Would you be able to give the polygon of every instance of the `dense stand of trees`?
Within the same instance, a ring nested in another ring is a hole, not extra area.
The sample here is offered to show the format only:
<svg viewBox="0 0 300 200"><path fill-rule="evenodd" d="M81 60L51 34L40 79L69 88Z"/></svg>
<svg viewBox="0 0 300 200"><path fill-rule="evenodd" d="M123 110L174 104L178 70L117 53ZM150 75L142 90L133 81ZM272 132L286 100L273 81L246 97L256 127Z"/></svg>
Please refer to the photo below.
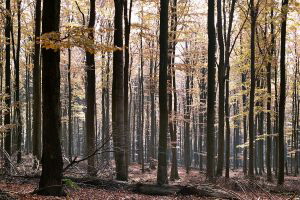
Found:
<svg viewBox="0 0 300 200"><path fill-rule="evenodd" d="M229 178L231 169L241 169L246 176L252 179L257 175L266 175L268 182L277 179L278 186L284 184L284 174L298 176L300 164L299 142L300 126L300 75L299 24L295 23L299 18L299 1L256 0L244 1L230 0L190 1L166 0L156 2L117 0L111 2L91 0L82 1L64 0L7 0L0 4L1 13L0 22L3 28L0 32L0 79L1 101L0 123L2 155L6 174L16 173L14 162L21 165L25 156L34 155L34 169L39 169L41 161L42 167L38 193L45 195L63 195L62 182L63 173L82 161L86 166L85 170L89 176L95 176L109 165L114 167L117 180L128 181L131 163L140 165L142 174L148 169L157 169L157 184L162 185L179 179L178 167L183 167L188 174L193 167L206 172L207 180L212 181L221 176Z"/></svg>

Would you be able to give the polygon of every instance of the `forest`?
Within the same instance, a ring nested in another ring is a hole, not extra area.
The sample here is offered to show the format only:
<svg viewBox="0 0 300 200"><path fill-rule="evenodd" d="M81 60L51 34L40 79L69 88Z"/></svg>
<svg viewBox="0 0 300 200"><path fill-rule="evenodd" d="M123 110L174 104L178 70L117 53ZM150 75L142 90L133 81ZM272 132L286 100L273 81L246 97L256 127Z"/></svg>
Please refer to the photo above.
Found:
<svg viewBox="0 0 300 200"><path fill-rule="evenodd" d="M300 199L300 0L0 0L0 199L6 200L25 199L114 199L118 200L159 199Z"/></svg>

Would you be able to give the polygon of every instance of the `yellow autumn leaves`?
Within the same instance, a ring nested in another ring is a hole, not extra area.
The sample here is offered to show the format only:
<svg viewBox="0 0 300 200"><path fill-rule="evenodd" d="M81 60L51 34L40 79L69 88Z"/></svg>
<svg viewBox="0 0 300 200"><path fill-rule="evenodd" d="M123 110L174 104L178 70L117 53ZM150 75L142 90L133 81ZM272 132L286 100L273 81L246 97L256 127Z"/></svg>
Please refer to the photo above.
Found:
<svg viewBox="0 0 300 200"><path fill-rule="evenodd" d="M43 34L40 38L40 42L42 46L42 48L51 49L55 50L55 51L74 47L78 47L83 49L93 54L95 54L98 52L110 52L122 49L113 46L89 37L93 31L93 29L82 27L66 27L64 32L51 32ZM102 29L101 32L103 31Z"/></svg>

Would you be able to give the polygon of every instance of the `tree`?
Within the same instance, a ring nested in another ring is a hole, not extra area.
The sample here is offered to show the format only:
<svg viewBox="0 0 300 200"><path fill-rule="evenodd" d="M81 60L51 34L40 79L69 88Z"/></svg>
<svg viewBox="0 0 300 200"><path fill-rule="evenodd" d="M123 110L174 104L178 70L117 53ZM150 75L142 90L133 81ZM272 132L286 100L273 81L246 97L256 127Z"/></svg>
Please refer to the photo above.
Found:
<svg viewBox="0 0 300 200"><path fill-rule="evenodd" d="M217 0L217 31L219 50L219 57L218 72L219 94L218 115L218 158L216 175L218 176L222 176L224 161L224 89L225 89L224 85L225 81L224 74L224 48L223 31L222 10L222 0Z"/></svg>
<svg viewBox="0 0 300 200"><path fill-rule="evenodd" d="M124 2L121 0L114 0L115 9L114 24L114 46L118 48L114 51L113 56L113 75L112 98L112 127L114 147L114 151L116 166L116 179L119 180L127 181L128 177L128 170L126 158L126 150L124 126L124 86L123 51L123 10Z"/></svg>
<svg viewBox="0 0 300 200"><path fill-rule="evenodd" d="M286 92L286 71L285 67L286 41L286 31L287 21L288 5L289 1L287 0L283 0L282 2L282 6L281 10L282 14L281 31L281 39L280 60L280 92L279 107L278 120L279 124L278 131L278 153L279 151L278 158L278 185L282 185L284 182L284 163L285 149L284 144L285 146L284 133L285 114Z"/></svg>
<svg viewBox="0 0 300 200"><path fill-rule="evenodd" d="M71 48L68 48L68 84L68 140L68 155L70 162L72 159L72 155L73 139L72 116L72 94L71 71L72 57L72 53Z"/></svg>
<svg viewBox="0 0 300 200"><path fill-rule="evenodd" d="M273 13L273 6L271 9L271 46L269 52L269 61L267 64L267 91L269 96L267 100L267 111L268 109L267 118L267 136L268 134L267 141L266 161L267 171L267 177L268 181L271 181L272 179L271 164L271 152L272 148L271 137L271 97L272 93L271 82L272 64L275 48L275 37L274 32Z"/></svg>
<svg viewBox="0 0 300 200"><path fill-rule="evenodd" d="M160 46L159 81L159 112L160 110L159 119L159 136L158 159L157 182L159 185L168 184L167 165L167 144L168 122L168 115L167 98L167 94L168 64L168 12L169 0L160 0L160 31L159 40Z"/></svg>
<svg viewBox="0 0 300 200"><path fill-rule="evenodd" d="M33 73L33 155L37 157L37 159L41 160L41 77L40 56L40 38L39 40L41 29L41 0L37 0L36 2L35 11L35 21L34 50L33 60L34 64Z"/></svg>
<svg viewBox="0 0 300 200"><path fill-rule="evenodd" d="M176 115L177 111L177 99L176 84L175 63L176 39L176 35L178 19L177 12L177 0L173 0L171 3L172 7L171 8L171 25L170 38L171 42L169 42L169 49L171 53L171 55L169 55L169 61L168 80L172 86L174 91L173 93L174 105L174 113L172 113L172 91L169 91L169 113L172 115ZM170 180L180 179L179 178L178 172L177 153L177 124L175 120L174 121L170 120L169 123L169 128L171 140L172 156L172 164L170 176Z"/></svg>
<svg viewBox="0 0 300 200"><path fill-rule="evenodd" d="M124 73L124 126L125 136L126 152L125 150L127 166L129 165L129 147L130 137L129 139L130 133L130 126L129 119L130 121L129 108L128 100L129 98L128 92L129 78L129 63L130 57L129 48L130 42L131 22L132 2L132 0L130 0L129 7L129 11L128 8L128 4L127 0L124 0L124 18L125 28L124 32L125 44Z"/></svg>
<svg viewBox="0 0 300 200"><path fill-rule="evenodd" d="M254 141L254 108L255 88L255 42L256 24L257 10L255 5L254 4L254 0L250 0L251 30L251 36L250 48L251 52L250 65L250 73L251 81L250 86L249 107L248 122L249 120L249 162L248 173L249 177L254 177L254 164L253 160L254 156L254 145L253 147Z"/></svg>
<svg viewBox="0 0 300 200"><path fill-rule="evenodd" d="M8 95L5 99L5 104L7 107L7 111L5 114L4 120L4 124L8 127L5 134L5 150L8 154L10 157L11 153L11 136L10 123L11 95L11 76L10 61L11 37L10 39L11 27L11 9L10 0L6 0L6 5L5 3L6 12L5 33L6 40L5 51L5 91L6 95ZM6 167L8 173L10 173L10 168L11 168L9 160L10 159L6 157L5 162L5 169Z"/></svg>
<svg viewBox="0 0 300 200"><path fill-rule="evenodd" d="M215 163L214 158L215 154L214 150L215 136L214 130L215 116L215 98L216 94L215 89L215 76L216 72L215 65L216 59L215 55L216 47L216 39L214 14L215 6L215 2L216 1L212 0L208 2L208 16L207 20L208 36L208 61L207 84L207 134L206 139L207 139L206 143L207 147L207 166L206 164L207 178L211 181L214 177L214 171Z"/></svg>
<svg viewBox="0 0 300 200"><path fill-rule="evenodd" d="M226 92L225 95L225 105L226 125L226 167L225 178L229 178L230 157L230 124L229 120L230 118L229 97L230 90L229 86L230 76L230 61L231 49L234 47L235 43L231 46L231 40L232 30L234 15L235 10L236 0L232 0L231 3L228 26L228 30L224 29L225 35L224 33L225 41L225 59L224 66L226 71L225 78L226 78L225 87ZM240 30L242 30L244 25L245 24L243 24ZM224 27L226 27L225 24Z"/></svg>
<svg viewBox="0 0 300 200"><path fill-rule="evenodd" d="M17 3L17 13L18 25L17 46L15 60L15 89L16 95L15 99L17 103L16 111L16 115L17 121L16 120L17 126L17 163L21 163L22 154L21 150L22 136L22 126L21 113L20 94L20 60L21 40L21 0L18 0Z"/></svg>
<svg viewBox="0 0 300 200"><path fill-rule="evenodd" d="M95 150L95 107L96 109L95 102L96 98L95 73L95 56L93 52L86 51L86 75L87 73L86 80L86 102L87 106L86 115L86 139L87 155L88 155L92 154ZM95 5L95 0L90 0L90 17L88 26L89 30L88 36L90 41L91 40L94 44L94 30L96 14ZM96 174L95 165L95 158L96 157L92 156L88 159L88 166L87 170L89 175L94 175Z"/></svg>
<svg viewBox="0 0 300 200"><path fill-rule="evenodd" d="M39 189L37 193L43 195L59 196L63 195L62 184L62 169L63 165L60 140L61 124L61 120L60 116L61 112L60 101L60 70L59 66L60 62L60 49L50 49L42 46L42 68L43 72L42 77L42 89L43 123L43 137L42 172L39 184ZM54 33L58 34L60 21L60 0L43 0L43 6L42 29L42 34Z"/></svg>

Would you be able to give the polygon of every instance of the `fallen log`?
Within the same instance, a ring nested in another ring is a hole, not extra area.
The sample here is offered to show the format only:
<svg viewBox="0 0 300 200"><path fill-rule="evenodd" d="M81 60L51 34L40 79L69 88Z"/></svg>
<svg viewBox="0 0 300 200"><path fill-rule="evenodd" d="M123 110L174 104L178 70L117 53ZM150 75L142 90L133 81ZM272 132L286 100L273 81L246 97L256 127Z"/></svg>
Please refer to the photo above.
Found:
<svg viewBox="0 0 300 200"><path fill-rule="evenodd" d="M175 195L181 190L180 186L172 185L159 185L149 184L137 183L133 189L132 191L136 193L144 194L149 195L167 196L171 195Z"/></svg>
<svg viewBox="0 0 300 200"><path fill-rule="evenodd" d="M239 199L237 196L227 191L217 187L213 185L209 185L209 184L205 185L193 186L189 185L185 186L177 185L159 185L149 184L137 183L134 188L133 191L134 192L147 195L167 196L174 195L181 195L186 196L191 195L199 197L208 197L224 199Z"/></svg>
<svg viewBox="0 0 300 200"><path fill-rule="evenodd" d="M82 177L84 178L67 177L65 175L64 179L68 179L72 181L81 186L92 186L103 189L111 190L115 190L126 189L131 188L131 185L129 183L121 181L112 180L108 180L100 179L96 177Z"/></svg>
<svg viewBox="0 0 300 200"><path fill-rule="evenodd" d="M210 197L222 199L233 199L231 200L240 199L236 195L221 188L217 187L214 185L206 184L208 185L202 184L204 185L194 186L183 186L179 192L176 194L183 195L193 195L199 197Z"/></svg>

